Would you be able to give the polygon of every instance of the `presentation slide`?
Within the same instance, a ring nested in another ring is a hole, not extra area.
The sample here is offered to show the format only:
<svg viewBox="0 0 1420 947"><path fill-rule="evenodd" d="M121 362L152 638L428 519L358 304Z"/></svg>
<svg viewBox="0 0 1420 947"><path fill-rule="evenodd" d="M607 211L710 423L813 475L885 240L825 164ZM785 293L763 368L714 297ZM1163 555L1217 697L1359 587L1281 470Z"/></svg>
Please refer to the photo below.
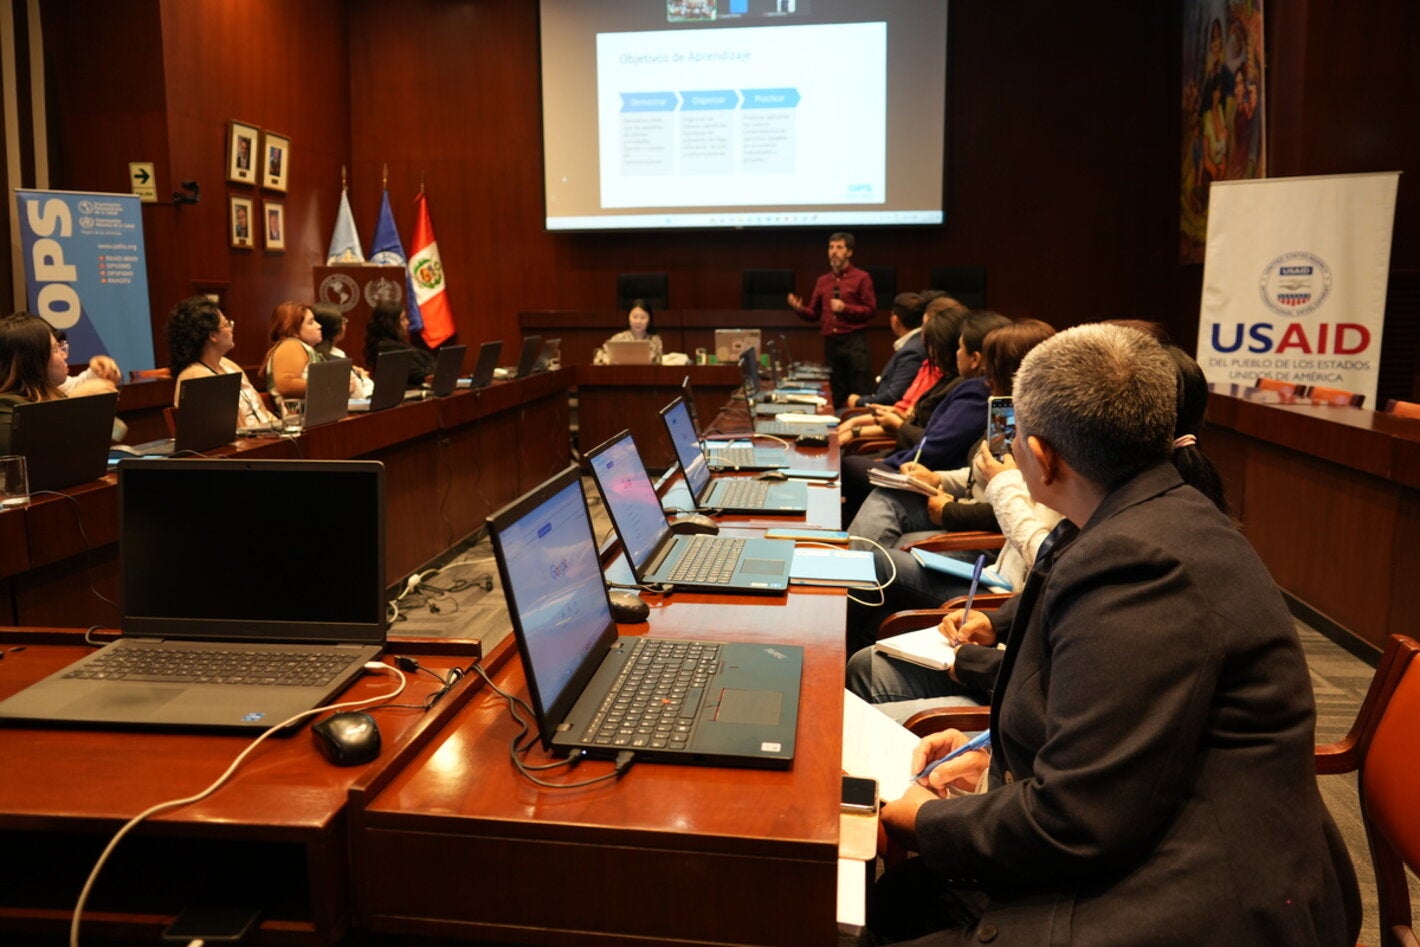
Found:
<svg viewBox="0 0 1420 947"><path fill-rule="evenodd" d="M540 0L545 219L548 230L585 230L932 224L943 221L947 39L947 3L889 0L868 4L842 0L629 0L612 4L568 0Z"/></svg>

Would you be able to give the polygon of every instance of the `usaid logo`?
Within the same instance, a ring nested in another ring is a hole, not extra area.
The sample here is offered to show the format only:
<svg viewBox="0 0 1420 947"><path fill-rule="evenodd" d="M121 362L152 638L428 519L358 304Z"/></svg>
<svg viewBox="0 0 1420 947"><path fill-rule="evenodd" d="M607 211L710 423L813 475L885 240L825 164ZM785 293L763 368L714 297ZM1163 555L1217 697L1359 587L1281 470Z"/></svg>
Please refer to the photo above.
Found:
<svg viewBox="0 0 1420 947"><path fill-rule="evenodd" d="M1299 316L1318 310L1329 294L1332 278L1330 269L1322 259L1310 253L1292 252L1274 259L1262 273L1259 286L1260 295L1270 310L1285 316Z"/></svg>

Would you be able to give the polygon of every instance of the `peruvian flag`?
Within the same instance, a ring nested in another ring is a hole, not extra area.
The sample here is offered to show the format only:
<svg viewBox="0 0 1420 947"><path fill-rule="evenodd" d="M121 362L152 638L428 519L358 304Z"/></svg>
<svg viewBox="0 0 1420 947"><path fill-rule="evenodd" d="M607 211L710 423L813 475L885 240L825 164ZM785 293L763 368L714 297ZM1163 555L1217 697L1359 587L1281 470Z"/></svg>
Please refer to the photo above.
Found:
<svg viewBox="0 0 1420 947"><path fill-rule="evenodd" d="M436 348L456 333L456 326L446 290L446 282L425 193L422 189L416 198L416 219L408 268L414 292L423 320L422 337L429 348Z"/></svg>

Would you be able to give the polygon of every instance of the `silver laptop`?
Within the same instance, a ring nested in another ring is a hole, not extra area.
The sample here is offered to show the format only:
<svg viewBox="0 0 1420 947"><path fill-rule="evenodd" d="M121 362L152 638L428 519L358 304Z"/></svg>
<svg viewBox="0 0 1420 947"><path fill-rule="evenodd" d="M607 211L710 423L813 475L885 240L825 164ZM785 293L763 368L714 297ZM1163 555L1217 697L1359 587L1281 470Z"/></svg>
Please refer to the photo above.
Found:
<svg viewBox="0 0 1420 947"><path fill-rule="evenodd" d="M681 467L686 484L698 510L738 514L745 513L804 514L807 509L807 486L799 481L767 481L741 477L713 477L699 440L688 408L682 398L677 398L661 410L661 415Z"/></svg>
<svg viewBox="0 0 1420 947"><path fill-rule="evenodd" d="M787 589L793 544L763 539L737 539L706 535L674 535L630 433L623 432L587 454L587 460L630 567L639 584L661 584L689 590L766 593L782 592ZM708 573L699 569L704 555L724 561Z"/></svg>
<svg viewBox="0 0 1420 947"><path fill-rule="evenodd" d="M610 340L605 343L607 351L608 364L617 365L645 365L652 364L653 343L647 338L646 340Z"/></svg>
<svg viewBox="0 0 1420 947"><path fill-rule="evenodd" d="M384 586L384 466L374 461L323 461L166 459L121 461L117 466L123 637L0 703L0 720L80 725L263 730L328 701L352 682L381 651L387 634ZM261 512L266 522L283 524L280 562L272 558L270 530L239 528L208 535L194 529L194 512L235 498ZM312 495L341 513L315 524L310 515Z"/></svg>
<svg viewBox="0 0 1420 947"><path fill-rule="evenodd" d="M544 749L566 753L579 750L600 758L631 752L636 760L775 768L789 768L794 755L803 654L801 646L778 643L701 642L649 637L617 637L577 467L571 467L488 519L489 530ZM663 693L650 679L663 675L668 679Z"/></svg>
<svg viewBox="0 0 1420 947"><path fill-rule="evenodd" d="M307 369L307 391L303 427L309 429L337 421L347 416L350 391L350 378L353 362L348 359L335 359L312 363Z"/></svg>
<svg viewBox="0 0 1420 947"><path fill-rule="evenodd" d="M737 360L745 349L751 348L758 349L760 345L761 331L757 329L715 329L715 351L718 363L729 364Z"/></svg>

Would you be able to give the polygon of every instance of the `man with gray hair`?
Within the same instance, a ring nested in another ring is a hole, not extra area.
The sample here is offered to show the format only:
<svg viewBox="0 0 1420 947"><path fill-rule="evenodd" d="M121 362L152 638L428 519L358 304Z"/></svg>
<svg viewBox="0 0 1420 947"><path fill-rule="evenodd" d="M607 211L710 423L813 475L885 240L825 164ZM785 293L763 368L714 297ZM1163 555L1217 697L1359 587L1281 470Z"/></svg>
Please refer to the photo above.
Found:
<svg viewBox="0 0 1420 947"><path fill-rule="evenodd" d="M888 835L922 855L887 871L874 893L868 927L878 942L1033 944L1127 945L1197 943L1319 945L1355 943L1355 878L1346 851L1319 796L1313 763L1314 709L1308 671L1286 606L1261 561L1228 519L1169 464L1176 407L1176 368L1156 341L1130 328L1092 324L1062 332L1031 350L1015 379L1018 432L1012 450L1033 498L1066 516L1042 548L1022 593L989 619L979 613L945 630L950 640L1006 640L994 681L989 751L970 752L939 766L881 812ZM922 741L912 762L914 773L967 741L949 730ZM949 787L975 786L989 765L988 790L944 799Z"/></svg>

